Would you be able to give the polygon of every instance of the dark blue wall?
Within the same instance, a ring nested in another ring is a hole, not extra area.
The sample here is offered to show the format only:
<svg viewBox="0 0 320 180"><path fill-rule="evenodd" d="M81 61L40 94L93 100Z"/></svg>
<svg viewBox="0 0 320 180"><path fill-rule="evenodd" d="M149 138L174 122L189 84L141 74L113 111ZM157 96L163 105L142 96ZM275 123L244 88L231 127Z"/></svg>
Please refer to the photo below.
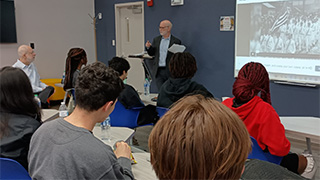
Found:
<svg viewBox="0 0 320 180"><path fill-rule="evenodd" d="M215 96L219 98L223 96L232 96L232 85L234 81L233 73L234 65L234 42L235 32L220 32L219 27L219 22L220 16L235 16L235 0L221 0L217 1L209 0L185 0L185 5L172 7L169 0L154 0L154 7L146 7L146 0L144 0L145 6L145 39L152 41L153 37L159 35L158 27L161 20L165 19L169 19L173 24L172 34L180 38L183 44L188 48L185 50L194 55L197 61L198 71L194 78L194 80L206 86ZM271 83L271 94L273 106L280 115L320 116L320 92L319 88L310 88L286 85L275 84ZM110 59L116 54L116 49L110 44L115 37L114 3L136 2L132 0L95 0L95 13L103 13L103 20L98 20L97 29L98 60L106 63Z"/></svg>

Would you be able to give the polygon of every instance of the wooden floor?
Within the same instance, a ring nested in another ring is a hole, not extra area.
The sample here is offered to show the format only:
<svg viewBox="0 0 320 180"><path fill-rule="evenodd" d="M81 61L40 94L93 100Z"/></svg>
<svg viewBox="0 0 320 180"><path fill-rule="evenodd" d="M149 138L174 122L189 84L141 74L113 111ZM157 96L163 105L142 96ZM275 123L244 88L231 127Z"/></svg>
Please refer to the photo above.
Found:
<svg viewBox="0 0 320 180"><path fill-rule="evenodd" d="M295 153L300 154L305 150L307 149L306 141L302 140L298 140L293 137L288 137L288 138L291 143L291 149L290 151ZM315 177L312 179L320 179L320 145L319 141L316 145L316 143L311 143L312 154L316 162L317 166L317 171Z"/></svg>
<svg viewBox="0 0 320 180"><path fill-rule="evenodd" d="M148 142L149 135L153 127L154 126L143 126L141 127L136 128L136 131L134 137L133 146L142 150L149 153Z"/></svg>

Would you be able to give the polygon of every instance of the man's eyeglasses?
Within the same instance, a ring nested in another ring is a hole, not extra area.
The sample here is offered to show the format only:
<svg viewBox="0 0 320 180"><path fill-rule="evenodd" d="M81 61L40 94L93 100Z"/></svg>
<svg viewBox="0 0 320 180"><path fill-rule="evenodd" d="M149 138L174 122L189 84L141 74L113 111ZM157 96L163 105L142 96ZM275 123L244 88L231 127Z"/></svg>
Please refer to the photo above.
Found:
<svg viewBox="0 0 320 180"><path fill-rule="evenodd" d="M168 27L170 26L165 26L161 27L160 25L159 29L164 29Z"/></svg>

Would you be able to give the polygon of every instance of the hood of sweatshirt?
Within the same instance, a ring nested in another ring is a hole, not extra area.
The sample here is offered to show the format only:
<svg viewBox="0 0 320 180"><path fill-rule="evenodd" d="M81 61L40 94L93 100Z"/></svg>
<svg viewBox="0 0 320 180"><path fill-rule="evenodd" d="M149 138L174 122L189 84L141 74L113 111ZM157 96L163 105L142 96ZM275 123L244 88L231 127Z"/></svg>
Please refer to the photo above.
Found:
<svg viewBox="0 0 320 180"><path fill-rule="evenodd" d="M240 118L240 119L245 120L249 114L253 111L257 104L263 101L259 96L256 96L253 98L248 102L244 104L239 107L232 107L235 98L229 98L224 101L223 100L223 105L224 104L234 111Z"/></svg>
<svg viewBox="0 0 320 180"><path fill-rule="evenodd" d="M164 107L168 107L175 102L187 94L191 93L198 90L207 93L211 96L213 95L211 93L207 91L205 87L195 82L190 79L184 78L180 78L172 79L174 78L169 78L163 85L160 90L158 100L158 106Z"/></svg>

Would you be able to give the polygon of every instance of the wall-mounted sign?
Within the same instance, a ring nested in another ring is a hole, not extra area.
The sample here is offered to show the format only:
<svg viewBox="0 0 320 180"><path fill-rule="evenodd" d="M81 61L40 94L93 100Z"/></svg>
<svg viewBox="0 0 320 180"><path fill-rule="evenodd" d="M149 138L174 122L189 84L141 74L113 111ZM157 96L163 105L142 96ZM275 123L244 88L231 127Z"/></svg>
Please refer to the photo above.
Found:
<svg viewBox="0 0 320 180"><path fill-rule="evenodd" d="M234 31L234 16L221 16L220 19L220 31Z"/></svg>
<svg viewBox="0 0 320 180"><path fill-rule="evenodd" d="M184 4L184 0L171 0L171 6L183 5Z"/></svg>

